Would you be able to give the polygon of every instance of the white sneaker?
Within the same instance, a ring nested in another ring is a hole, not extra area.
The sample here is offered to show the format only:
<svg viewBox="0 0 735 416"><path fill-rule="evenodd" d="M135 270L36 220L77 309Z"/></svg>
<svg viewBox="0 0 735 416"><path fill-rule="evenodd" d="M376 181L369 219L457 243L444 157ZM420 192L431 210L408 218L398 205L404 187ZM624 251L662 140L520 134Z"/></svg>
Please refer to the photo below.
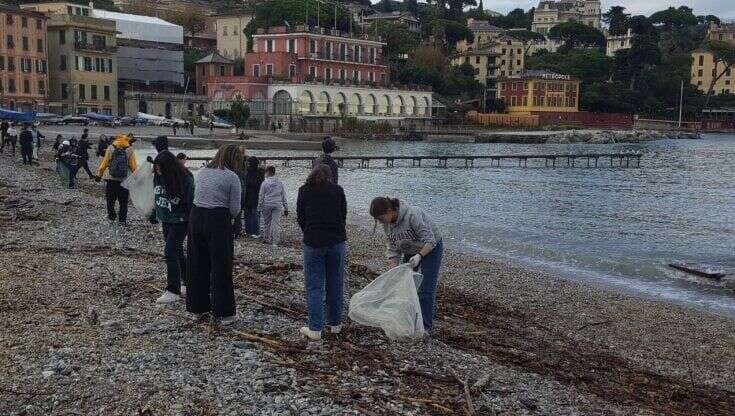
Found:
<svg viewBox="0 0 735 416"><path fill-rule="evenodd" d="M235 324L237 321L237 316L235 315L231 315L233 316L224 317L220 319L220 324L224 326L229 326Z"/></svg>
<svg viewBox="0 0 735 416"><path fill-rule="evenodd" d="M176 302L182 299L179 295L178 295L168 291L164 291L164 292L156 301L157 304L168 304Z"/></svg>
<svg viewBox="0 0 735 416"><path fill-rule="evenodd" d="M182 298L186 296L187 291L187 287L185 285L181 285L180 290L181 296Z"/></svg>
<svg viewBox="0 0 735 416"><path fill-rule="evenodd" d="M338 334L340 333L342 329L342 324L334 326L327 325L327 331L333 334Z"/></svg>
<svg viewBox="0 0 735 416"><path fill-rule="evenodd" d="M251 238L255 239L259 239L261 237L258 235L250 235Z"/></svg>
<svg viewBox="0 0 735 416"><path fill-rule="evenodd" d="M322 337L322 335L321 331L315 331L311 330L307 327L301 327L299 331L299 332L307 338L312 341L320 341Z"/></svg>

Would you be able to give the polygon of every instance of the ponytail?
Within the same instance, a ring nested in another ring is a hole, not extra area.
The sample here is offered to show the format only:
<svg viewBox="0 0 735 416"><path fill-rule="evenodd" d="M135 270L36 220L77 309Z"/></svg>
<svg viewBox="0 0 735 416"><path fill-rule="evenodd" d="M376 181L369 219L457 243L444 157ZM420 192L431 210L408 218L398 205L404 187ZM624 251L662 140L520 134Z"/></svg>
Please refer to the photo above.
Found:
<svg viewBox="0 0 735 416"><path fill-rule="evenodd" d="M374 218L375 221L373 233L377 227L377 218L381 216L390 211L398 211L400 207L400 202L397 198L381 197L377 197L372 200L369 210L370 215Z"/></svg>

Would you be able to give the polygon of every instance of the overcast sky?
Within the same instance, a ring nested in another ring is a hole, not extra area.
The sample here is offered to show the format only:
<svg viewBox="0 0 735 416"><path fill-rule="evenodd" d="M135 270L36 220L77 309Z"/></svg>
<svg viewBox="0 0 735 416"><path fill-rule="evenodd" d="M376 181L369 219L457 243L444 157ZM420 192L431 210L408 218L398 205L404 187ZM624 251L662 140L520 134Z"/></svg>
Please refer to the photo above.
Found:
<svg viewBox="0 0 735 416"><path fill-rule="evenodd" d="M698 0L694 6L692 1L674 3L669 0L602 0L602 6L603 12L607 10L614 5L620 5L626 7L628 13L649 15L656 11L664 9L674 5L678 6L684 4L694 8L695 15L702 15L713 14L723 19L735 20L735 0ZM483 0L484 8L493 10L504 13L519 7L524 9L528 9L538 5L538 0ZM376 4L379 0L373 0Z"/></svg>

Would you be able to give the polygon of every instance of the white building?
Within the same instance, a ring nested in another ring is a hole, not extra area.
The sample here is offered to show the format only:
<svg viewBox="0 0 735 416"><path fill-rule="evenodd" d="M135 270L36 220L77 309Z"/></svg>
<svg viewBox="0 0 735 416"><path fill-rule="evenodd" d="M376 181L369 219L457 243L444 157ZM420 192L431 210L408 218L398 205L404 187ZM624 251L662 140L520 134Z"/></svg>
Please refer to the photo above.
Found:
<svg viewBox="0 0 735 416"><path fill-rule="evenodd" d="M541 0L534 12L532 27L532 31L546 35L552 27L564 22L575 21L601 30L601 5L599 0L562 0L558 1L550 0Z"/></svg>
<svg viewBox="0 0 735 416"><path fill-rule="evenodd" d="M633 36L632 29L629 28L626 34L622 35L608 35L606 41L606 55L610 57L614 57L617 51L631 48Z"/></svg>
<svg viewBox="0 0 735 416"><path fill-rule="evenodd" d="M369 15L363 15L361 24L365 26L372 24L374 22L380 22L382 21L403 24L407 26L410 31L420 33L421 29L419 20L410 12L394 11L395 12L383 13L376 13Z"/></svg>

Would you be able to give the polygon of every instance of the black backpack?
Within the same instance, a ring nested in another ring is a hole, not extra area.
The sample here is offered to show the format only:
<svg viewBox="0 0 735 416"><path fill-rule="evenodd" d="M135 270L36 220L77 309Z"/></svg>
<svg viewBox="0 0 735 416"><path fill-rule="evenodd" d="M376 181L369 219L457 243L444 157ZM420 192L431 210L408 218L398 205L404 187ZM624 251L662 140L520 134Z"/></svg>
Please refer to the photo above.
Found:
<svg viewBox="0 0 735 416"><path fill-rule="evenodd" d="M109 173L112 178L117 179L125 179L128 174L128 157L126 149L122 149L113 147L113 151L110 159L109 168Z"/></svg>

